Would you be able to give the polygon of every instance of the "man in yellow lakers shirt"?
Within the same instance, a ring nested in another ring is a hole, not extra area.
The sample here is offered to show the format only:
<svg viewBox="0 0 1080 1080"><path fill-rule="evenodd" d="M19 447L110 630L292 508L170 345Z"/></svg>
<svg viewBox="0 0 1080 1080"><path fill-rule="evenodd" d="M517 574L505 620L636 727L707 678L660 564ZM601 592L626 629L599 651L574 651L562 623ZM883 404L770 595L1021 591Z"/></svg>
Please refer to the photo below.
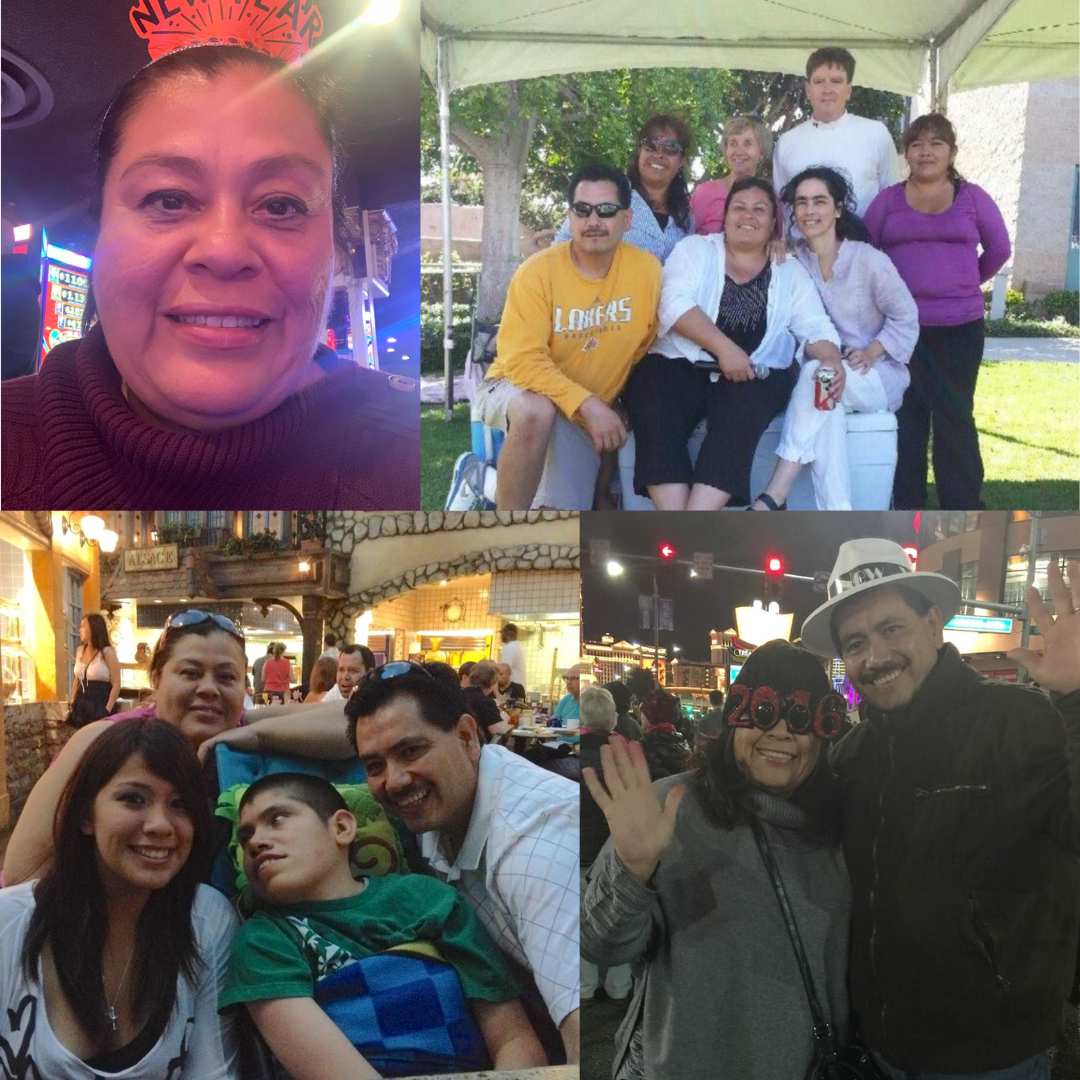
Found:
<svg viewBox="0 0 1080 1080"><path fill-rule="evenodd" d="M534 507L591 510L601 453L619 449L628 438L625 425L611 404L621 391L635 363L645 354L656 333L661 267L655 256L620 241L631 220L631 190L626 175L606 164L591 164L577 171L569 187L571 240L534 254L519 267L510 284L497 341L497 358L474 395L474 418L507 432L498 463L497 508L526 509Z"/></svg>

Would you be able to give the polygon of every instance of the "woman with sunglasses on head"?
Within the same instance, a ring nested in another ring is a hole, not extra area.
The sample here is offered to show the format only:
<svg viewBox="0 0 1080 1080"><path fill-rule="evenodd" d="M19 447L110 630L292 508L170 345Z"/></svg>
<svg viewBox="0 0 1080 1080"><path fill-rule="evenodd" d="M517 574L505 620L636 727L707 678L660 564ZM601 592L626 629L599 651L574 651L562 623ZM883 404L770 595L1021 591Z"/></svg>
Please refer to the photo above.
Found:
<svg viewBox="0 0 1080 1080"><path fill-rule="evenodd" d="M678 116L659 114L649 119L640 130L633 154L626 171L631 184L631 222L621 240L651 253L663 264L680 240L693 232L693 218L684 167L691 145L691 133L686 123ZM556 234L553 243L571 240L569 222L564 222Z"/></svg>
<svg viewBox="0 0 1080 1080"><path fill-rule="evenodd" d="M844 700L834 693L819 659L784 641L773 641L752 652L735 681L725 707L725 727L692 770L651 784L642 747L615 736L601 749L604 783L587 767L584 779L612 833L593 866L582 902L581 952L584 959L604 967L634 962L644 967L617 1037L613 1077L622 1080L804 1080L815 1055L814 1023L797 961L757 836L775 858L803 941L817 996L843 1041L848 1035L847 965L850 888L834 825L832 781L824 745L843 732Z"/></svg>
<svg viewBox="0 0 1080 1080"><path fill-rule="evenodd" d="M109 727L88 749L64 787L55 820L56 856L38 879L0 891L0 1049L7 1061L4 1077L91 1080L104 1076L142 1080L235 1080L239 1073L232 1018L218 1016L217 999L237 921L226 899L200 881L209 859L211 822L197 760L177 728L153 719L135 718Z"/></svg>
<svg viewBox="0 0 1080 1080"><path fill-rule="evenodd" d="M744 177L733 184L726 202L723 233L688 237L680 242L664 266L659 311L659 334L650 351L633 370L623 395L636 437L635 490L663 510L715 510L733 501L750 502L750 468L759 440L773 418L786 408L798 376L800 352L836 373L828 395L839 399L844 379L837 334L806 271L793 258L773 263L771 246L778 204L771 184L758 177ZM707 420L708 429L695 464L691 463L688 440L700 421ZM755 509L784 509L764 491L753 504Z"/></svg>
<svg viewBox="0 0 1080 1080"><path fill-rule="evenodd" d="M178 728L193 751L208 738L245 722L243 708L247 662L242 634L232 621L220 614L191 609L170 615L151 656L149 670L154 693L152 704L95 722L77 730L33 787L11 836L4 862L4 882L9 885L42 875L53 858L52 820L64 788L92 744L118 722L133 717L162 719ZM206 793L216 798L216 790Z"/></svg>

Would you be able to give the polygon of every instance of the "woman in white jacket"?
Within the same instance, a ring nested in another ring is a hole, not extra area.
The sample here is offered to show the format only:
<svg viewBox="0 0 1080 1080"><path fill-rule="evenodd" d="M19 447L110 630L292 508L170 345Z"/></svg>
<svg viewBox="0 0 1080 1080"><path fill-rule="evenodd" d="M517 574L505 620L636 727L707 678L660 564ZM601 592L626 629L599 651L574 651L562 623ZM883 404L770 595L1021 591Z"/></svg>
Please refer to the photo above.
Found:
<svg viewBox="0 0 1080 1080"><path fill-rule="evenodd" d="M837 372L829 393L838 400L845 385L839 338L805 269L792 258L776 265L770 261L769 246L776 218L776 197L768 182L749 176L734 183L725 206L724 233L682 239L665 263L659 313L659 336L650 353L636 367L624 392L636 440L635 491L649 495L658 510L718 509L733 501L749 502L750 467L759 438L774 417L786 408L798 375L797 350ZM686 442L702 418L709 426L696 463L692 465ZM754 503L756 509L784 508L765 491Z"/></svg>

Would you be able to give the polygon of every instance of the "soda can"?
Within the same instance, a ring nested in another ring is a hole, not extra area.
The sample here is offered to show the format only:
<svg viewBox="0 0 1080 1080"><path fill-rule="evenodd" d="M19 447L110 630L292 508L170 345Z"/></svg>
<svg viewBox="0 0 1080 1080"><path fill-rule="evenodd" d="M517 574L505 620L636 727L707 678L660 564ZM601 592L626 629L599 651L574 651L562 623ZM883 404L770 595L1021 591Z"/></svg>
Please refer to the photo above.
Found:
<svg viewBox="0 0 1080 1080"><path fill-rule="evenodd" d="M836 373L833 368L819 367L815 375L815 385L814 408L821 410L832 410L835 406L835 399L828 397L829 391L836 377Z"/></svg>

